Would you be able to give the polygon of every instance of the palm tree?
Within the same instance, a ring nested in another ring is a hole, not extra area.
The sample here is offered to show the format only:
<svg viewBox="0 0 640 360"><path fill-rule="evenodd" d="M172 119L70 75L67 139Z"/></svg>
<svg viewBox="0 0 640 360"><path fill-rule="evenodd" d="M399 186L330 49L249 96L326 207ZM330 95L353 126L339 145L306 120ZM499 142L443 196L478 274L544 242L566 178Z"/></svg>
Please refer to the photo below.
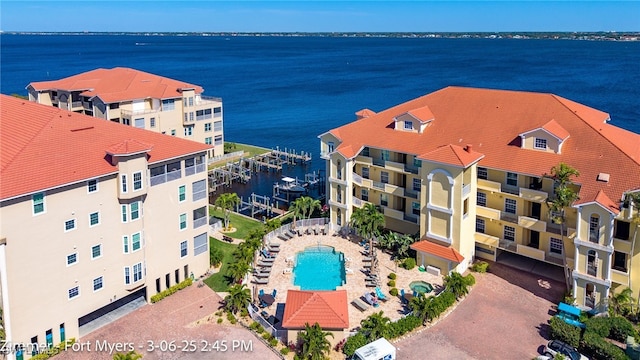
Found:
<svg viewBox="0 0 640 360"><path fill-rule="evenodd" d="M219 196L215 201L215 209L221 208L224 212L224 221L225 229L229 229L229 221L231 210L237 206L240 202L240 199L236 193L224 193Z"/></svg>
<svg viewBox="0 0 640 360"><path fill-rule="evenodd" d="M432 303L435 298L432 296L427 297L422 294L420 296L414 297L410 300L409 306L412 310L414 315L422 320L423 324L434 319L438 315L436 310Z"/></svg>
<svg viewBox="0 0 640 360"><path fill-rule="evenodd" d="M390 323L390 319L387 317L385 317L383 311L377 312L379 313L374 313L361 321L361 330L367 338L368 342L374 341L382 337L385 337L388 333L388 324Z"/></svg>
<svg viewBox="0 0 640 360"><path fill-rule="evenodd" d="M243 309L247 307L251 300L251 296L250 291L244 284L237 284L229 288L228 295L224 299L224 309L234 314Z"/></svg>
<svg viewBox="0 0 640 360"><path fill-rule="evenodd" d="M320 200L311 198L312 197L307 197L306 203L308 212L307 219L310 219L315 209L319 209L321 208L321 204Z"/></svg>
<svg viewBox="0 0 640 360"><path fill-rule="evenodd" d="M126 353L115 353L112 358L114 360L137 360L142 358L142 355L133 350L131 350L131 351L125 354Z"/></svg>
<svg viewBox="0 0 640 360"><path fill-rule="evenodd" d="M227 274L232 278L234 283L236 283L242 280L246 274L250 272L251 268L247 261L237 261L231 264L230 264L227 270Z"/></svg>
<svg viewBox="0 0 640 360"><path fill-rule="evenodd" d="M467 283L464 278L460 273L454 271L449 275L445 276L444 281L444 287L454 294L457 299L467 294L468 294L468 288Z"/></svg>
<svg viewBox="0 0 640 360"><path fill-rule="evenodd" d="M559 164L551 169L551 177L554 181L554 197L548 200L548 206L551 212L551 219L555 224L560 224L560 232L562 247L563 265L566 289L570 291L571 285L569 270L567 265L566 248L564 245L564 228L565 218L564 214L565 208L569 207L575 201L579 199L578 195L570 186L572 176L579 176L579 171L564 163Z"/></svg>
<svg viewBox="0 0 640 360"><path fill-rule="evenodd" d="M611 309L616 315L627 316L631 314L633 310L633 305L635 300L632 296L632 290L628 287L617 294L610 294L611 305Z"/></svg>
<svg viewBox="0 0 640 360"><path fill-rule="evenodd" d="M311 327L307 322L305 325L305 329L299 333L298 340L301 344L300 359L319 360L325 359L324 355L329 353L331 349L331 344L327 337L328 336L334 337L332 333L323 331L319 324L317 322Z"/></svg>
<svg viewBox="0 0 640 360"><path fill-rule="evenodd" d="M417 239L412 236L407 234L403 234L403 235L399 237L397 245L397 253L400 258L405 258L409 257L409 251L411 244L413 244L416 240Z"/></svg>
<svg viewBox="0 0 640 360"><path fill-rule="evenodd" d="M373 203L367 203L361 208L356 208L353 212L351 218L351 226L354 227L359 235L364 238L369 239L370 243L370 248L373 249L373 237L380 235L380 228L384 226L385 220L383 215Z"/></svg>
<svg viewBox="0 0 640 360"><path fill-rule="evenodd" d="M295 228L296 218L299 217L303 217L304 205L304 201L302 198L298 198L291 202L291 203L289 207L289 211L291 211L293 215L292 229Z"/></svg>

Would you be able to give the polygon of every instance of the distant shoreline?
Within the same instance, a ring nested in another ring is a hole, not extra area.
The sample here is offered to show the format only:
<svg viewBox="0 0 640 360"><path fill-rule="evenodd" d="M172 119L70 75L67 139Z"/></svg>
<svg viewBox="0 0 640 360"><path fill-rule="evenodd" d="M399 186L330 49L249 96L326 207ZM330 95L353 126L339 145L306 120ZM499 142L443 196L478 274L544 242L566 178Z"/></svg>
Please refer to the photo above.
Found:
<svg viewBox="0 0 640 360"><path fill-rule="evenodd" d="M32 35L45 36L58 35L73 36L82 35L86 36L93 35L128 36L191 36L214 37L323 37L348 38L354 37L363 38L464 38L505 39L535 39L558 40L620 41L640 41L640 32L54 32L0 31L1 35Z"/></svg>

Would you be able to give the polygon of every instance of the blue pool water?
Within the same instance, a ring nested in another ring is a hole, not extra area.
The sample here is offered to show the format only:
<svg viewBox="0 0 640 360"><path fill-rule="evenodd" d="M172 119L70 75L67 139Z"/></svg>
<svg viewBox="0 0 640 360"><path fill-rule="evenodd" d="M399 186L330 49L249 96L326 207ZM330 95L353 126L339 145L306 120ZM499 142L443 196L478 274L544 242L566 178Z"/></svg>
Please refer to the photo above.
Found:
<svg viewBox="0 0 640 360"><path fill-rule="evenodd" d="M297 254L296 264L293 270L294 276L294 285L299 285L301 290L334 290L346 281L345 276L344 256L342 252L336 252L333 247L325 246L312 246Z"/></svg>

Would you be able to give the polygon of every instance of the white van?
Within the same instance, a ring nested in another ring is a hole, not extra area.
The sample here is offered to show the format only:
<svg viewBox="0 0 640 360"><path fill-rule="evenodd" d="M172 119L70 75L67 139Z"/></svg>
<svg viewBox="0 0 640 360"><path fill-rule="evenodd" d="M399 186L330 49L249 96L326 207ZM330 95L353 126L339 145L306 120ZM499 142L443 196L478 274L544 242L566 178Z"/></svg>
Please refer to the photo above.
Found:
<svg viewBox="0 0 640 360"><path fill-rule="evenodd" d="M396 360L396 348L388 341L384 338L381 338L364 346L356 350L352 359L357 360Z"/></svg>

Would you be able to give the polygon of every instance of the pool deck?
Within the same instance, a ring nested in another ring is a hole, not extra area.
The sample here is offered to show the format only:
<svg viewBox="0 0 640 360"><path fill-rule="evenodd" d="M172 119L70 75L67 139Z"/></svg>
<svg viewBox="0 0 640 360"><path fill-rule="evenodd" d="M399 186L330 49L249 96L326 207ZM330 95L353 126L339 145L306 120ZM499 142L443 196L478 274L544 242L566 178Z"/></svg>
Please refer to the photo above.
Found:
<svg viewBox="0 0 640 360"><path fill-rule="evenodd" d="M274 261L268 283L261 285L250 283L249 287L257 293L261 288L266 293L271 293L274 289L278 290L274 304L264 310L271 314L275 314L279 304L284 304L288 289L299 289L299 286L293 286L293 273L284 273L285 269L290 268L294 265L287 262L287 258L295 258L296 254L310 246L324 245L334 247L336 251L343 252L346 259L352 259L345 262L345 268L354 270L352 274L346 273L346 284L337 288L347 290L349 305L349 330L360 326L360 321L375 312L383 311L385 316L389 317L392 321L401 318L403 306L399 297L389 296L388 275L393 272L397 274L396 283L396 289L411 293L409 285L412 281L423 280L433 285L434 290L430 295L442 288L443 278L424 272L419 272L417 267L409 271L399 267L390 259L390 255L377 250L379 277L381 281L380 288L389 300L385 302L379 302L380 306L375 308L371 306L365 311L360 311L350 303L355 299L360 298L367 292L375 292L375 288L365 286L365 275L362 271L364 264L362 260L365 256L361 252L364 248L353 242L339 236L313 235L296 236L286 242L278 239L271 242L280 244L280 251Z"/></svg>

